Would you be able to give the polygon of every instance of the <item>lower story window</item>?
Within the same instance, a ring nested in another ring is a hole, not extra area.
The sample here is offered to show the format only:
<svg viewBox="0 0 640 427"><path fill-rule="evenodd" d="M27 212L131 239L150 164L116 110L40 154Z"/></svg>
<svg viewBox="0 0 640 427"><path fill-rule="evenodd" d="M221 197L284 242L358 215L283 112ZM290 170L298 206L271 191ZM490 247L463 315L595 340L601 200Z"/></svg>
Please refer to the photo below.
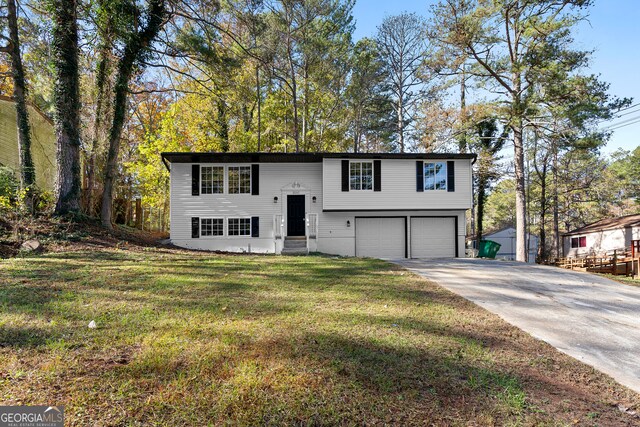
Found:
<svg viewBox="0 0 640 427"><path fill-rule="evenodd" d="M223 218L202 218L201 221L201 236L223 236L224 232L223 227Z"/></svg>
<svg viewBox="0 0 640 427"><path fill-rule="evenodd" d="M250 236L251 232L251 218L228 218L228 236Z"/></svg>
<svg viewBox="0 0 640 427"><path fill-rule="evenodd" d="M583 236L579 237L575 237L571 238L571 248L582 248L587 246L586 241L586 236Z"/></svg>

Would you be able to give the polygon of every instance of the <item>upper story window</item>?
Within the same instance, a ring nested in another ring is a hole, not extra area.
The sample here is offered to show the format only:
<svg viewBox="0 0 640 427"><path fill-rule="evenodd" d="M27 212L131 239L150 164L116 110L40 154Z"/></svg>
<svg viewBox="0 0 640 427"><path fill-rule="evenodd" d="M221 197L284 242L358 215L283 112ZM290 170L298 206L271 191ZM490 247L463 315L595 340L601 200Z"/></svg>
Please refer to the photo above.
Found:
<svg viewBox="0 0 640 427"><path fill-rule="evenodd" d="M224 191L224 167L220 166L216 166L212 167L203 166L201 169L201 194L222 194Z"/></svg>
<svg viewBox="0 0 640 427"><path fill-rule="evenodd" d="M424 190L447 190L447 162L438 162L430 163L424 162Z"/></svg>
<svg viewBox="0 0 640 427"><path fill-rule="evenodd" d="M251 166L228 166L228 190L229 194L251 194Z"/></svg>
<svg viewBox="0 0 640 427"><path fill-rule="evenodd" d="M571 248L582 248L587 246L586 241L586 236L583 236L579 237L572 237L571 240Z"/></svg>
<svg viewBox="0 0 640 427"><path fill-rule="evenodd" d="M350 190L372 190L373 186L373 162L350 162Z"/></svg>

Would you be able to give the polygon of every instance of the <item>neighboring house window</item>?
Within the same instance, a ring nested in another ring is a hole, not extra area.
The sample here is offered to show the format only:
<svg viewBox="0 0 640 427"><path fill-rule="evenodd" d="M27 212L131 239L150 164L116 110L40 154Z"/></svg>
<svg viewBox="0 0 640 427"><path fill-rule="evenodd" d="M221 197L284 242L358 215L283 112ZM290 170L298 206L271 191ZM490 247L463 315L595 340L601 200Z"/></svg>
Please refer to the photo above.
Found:
<svg viewBox="0 0 640 427"><path fill-rule="evenodd" d="M222 218L201 218L201 236L223 236L224 234L223 225L224 223Z"/></svg>
<svg viewBox="0 0 640 427"><path fill-rule="evenodd" d="M447 190L447 162L440 162L430 163L424 162L424 190Z"/></svg>
<svg viewBox="0 0 640 427"><path fill-rule="evenodd" d="M228 190L230 194L251 194L251 166L229 166L228 169L228 180L229 190Z"/></svg>
<svg viewBox="0 0 640 427"><path fill-rule="evenodd" d="M204 165L201 169L201 173L202 177L201 182L201 194L222 194L224 191L224 167L219 166L213 167L204 167Z"/></svg>
<svg viewBox="0 0 640 427"><path fill-rule="evenodd" d="M251 218L228 218L228 236L250 236L251 232Z"/></svg>
<svg viewBox="0 0 640 427"><path fill-rule="evenodd" d="M350 162L350 190L373 190L373 162Z"/></svg>
<svg viewBox="0 0 640 427"><path fill-rule="evenodd" d="M582 248L587 246L586 240L586 236L583 236L579 237L575 237L571 238L571 248Z"/></svg>

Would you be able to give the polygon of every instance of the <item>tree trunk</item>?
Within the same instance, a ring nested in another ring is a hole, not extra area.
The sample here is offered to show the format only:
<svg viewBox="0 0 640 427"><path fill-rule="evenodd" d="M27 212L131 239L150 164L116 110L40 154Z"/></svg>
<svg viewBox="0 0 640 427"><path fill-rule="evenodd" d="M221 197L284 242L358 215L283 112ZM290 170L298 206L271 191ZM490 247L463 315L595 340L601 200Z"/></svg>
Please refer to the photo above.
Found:
<svg viewBox="0 0 640 427"><path fill-rule="evenodd" d="M293 131L296 148L296 152L299 152L300 147L299 140L298 112L297 84L294 64L292 56L291 42L291 38L289 35L287 42L287 50L289 66L289 70L291 78L291 93L292 97L293 117Z"/></svg>
<svg viewBox="0 0 640 427"><path fill-rule="evenodd" d="M309 151L309 142L307 136L308 131L309 133L309 104L310 106L309 98L309 94L310 90L309 86L308 63L305 62L304 73L304 94L303 117L303 127L302 136L304 151Z"/></svg>
<svg viewBox="0 0 640 427"><path fill-rule="evenodd" d="M228 152L230 149L229 139L228 124L227 120L226 113L227 108L224 100L218 99L216 103L217 111L218 135L221 141L221 152Z"/></svg>
<svg viewBox="0 0 640 427"><path fill-rule="evenodd" d="M77 0L52 0L51 4L53 11L53 60L55 77L54 94L55 122L57 145L57 169L55 213L59 215L80 211L80 194L81 190L80 173L80 144L79 121L80 112L79 91L78 56Z"/></svg>
<svg viewBox="0 0 640 427"><path fill-rule="evenodd" d="M14 97L16 109L17 130L20 164L20 176L21 188L26 191L25 203L30 212L33 208L33 188L35 184L35 170L31 154L31 138L29 116L26 101L27 92L21 55L18 28L18 20L15 0L8 0L7 3L9 38L8 48L11 59L11 64L14 87Z"/></svg>
<svg viewBox="0 0 640 427"><path fill-rule="evenodd" d="M467 143L466 116L466 73L465 68L463 63L462 70L460 86L460 124L462 133L458 142L460 153L466 153Z"/></svg>
<svg viewBox="0 0 640 427"><path fill-rule="evenodd" d="M261 150L261 95L260 84L259 67L260 66L256 65L256 86L257 108L257 151L260 152Z"/></svg>
<svg viewBox="0 0 640 427"><path fill-rule="evenodd" d="M405 146L404 145L404 125L403 116L404 118L403 98L401 95L398 100L397 119L398 120L397 124L399 143L399 148L401 153L404 153Z"/></svg>
<svg viewBox="0 0 640 427"><path fill-rule="evenodd" d="M241 111L243 126L243 130L246 134L250 131L251 127L251 123L252 111L249 110L246 103L243 103L241 107Z"/></svg>
<svg viewBox="0 0 640 427"><path fill-rule="evenodd" d="M113 118L109 134L109 147L106 165L104 183L104 190L102 195L101 222L104 227L112 229L113 186L116 172L120 142L125 119L129 83L136 63L140 56L148 47L161 29L165 13L164 0L151 0L148 13L149 18L145 27L139 32L131 36L124 48L124 52L119 62L114 91Z"/></svg>
<svg viewBox="0 0 640 427"><path fill-rule="evenodd" d="M479 248L479 243L482 238L483 232L484 203L486 198L486 187L487 185L486 180L482 175L478 179L478 187L477 204L476 237L476 248Z"/></svg>
<svg viewBox="0 0 640 427"><path fill-rule="evenodd" d="M104 104L105 99L108 95L105 90L105 85L108 73L108 61L109 61L106 43L100 50L100 56L97 68L96 77L96 100L94 122L93 136L89 153L87 168L87 192L85 212L91 216L95 214L93 197L94 195L96 170L96 158L103 126Z"/></svg>
<svg viewBox="0 0 640 427"><path fill-rule="evenodd" d="M360 105L357 109L355 117L354 138L354 153L359 153L360 149L361 129L362 111Z"/></svg>
<svg viewBox="0 0 640 427"><path fill-rule="evenodd" d="M101 223L105 228L112 229L113 186L116 173L122 128L125 120L128 86L130 76L132 71L133 61L128 58L121 60L115 87L114 106L114 114L113 121L109 135L109 147L105 169L104 186L102 195L101 216ZM127 62L131 63L130 67Z"/></svg>
<svg viewBox="0 0 640 427"><path fill-rule="evenodd" d="M559 230L559 209L558 186L558 156L557 147L554 142L553 155L553 169L552 173L553 179L553 195L552 199L553 209L553 233L555 256L558 257L562 256L560 237Z"/></svg>
<svg viewBox="0 0 640 427"><path fill-rule="evenodd" d="M541 260L546 260L548 257L546 237L546 215L548 206L546 201L547 193L546 179L547 175L547 162L545 157L545 163L543 164L542 171L539 175L541 181L540 186L541 186L540 207L540 224L538 248L538 255Z"/></svg>
<svg viewBox="0 0 640 427"><path fill-rule="evenodd" d="M511 126L514 134L514 157L516 189L515 194L516 201L515 205L516 211L516 261L526 262L527 258L526 247L526 198L524 168L524 152L523 129L522 118L520 116L514 118L515 123Z"/></svg>

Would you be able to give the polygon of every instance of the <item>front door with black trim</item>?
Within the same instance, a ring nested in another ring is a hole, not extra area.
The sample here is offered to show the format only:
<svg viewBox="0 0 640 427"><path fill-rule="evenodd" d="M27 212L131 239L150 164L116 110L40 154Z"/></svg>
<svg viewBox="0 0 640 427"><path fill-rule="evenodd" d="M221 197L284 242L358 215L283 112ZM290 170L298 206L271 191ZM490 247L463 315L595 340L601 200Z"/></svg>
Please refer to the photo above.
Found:
<svg viewBox="0 0 640 427"><path fill-rule="evenodd" d="M287 195L287 236L305 236L305 195Z"/></svg>

